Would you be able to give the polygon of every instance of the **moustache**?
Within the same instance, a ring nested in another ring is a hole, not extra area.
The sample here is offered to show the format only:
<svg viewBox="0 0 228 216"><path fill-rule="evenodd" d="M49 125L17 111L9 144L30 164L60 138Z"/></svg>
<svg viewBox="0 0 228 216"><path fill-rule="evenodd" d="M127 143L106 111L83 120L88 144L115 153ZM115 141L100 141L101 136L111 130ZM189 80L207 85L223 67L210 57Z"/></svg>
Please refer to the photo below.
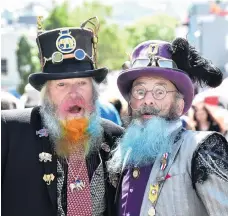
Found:
<svg viewBox="0 0 228 216"><path fill-rule="evenodd" d="M145 106L141 106L139 109L135 110L134 109L134 114L136 117L140 117L140 116L145 114L150 115L158 115L161 111L161 109L157 108L153 107L155 106L151 106L143 105Z"/></svg>

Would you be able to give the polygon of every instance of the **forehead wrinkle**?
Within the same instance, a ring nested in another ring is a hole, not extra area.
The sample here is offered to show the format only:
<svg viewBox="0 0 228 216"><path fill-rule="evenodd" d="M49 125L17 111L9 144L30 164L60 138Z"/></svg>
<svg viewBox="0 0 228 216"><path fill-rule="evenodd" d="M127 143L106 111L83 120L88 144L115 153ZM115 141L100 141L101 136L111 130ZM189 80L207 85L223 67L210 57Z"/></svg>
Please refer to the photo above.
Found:
<svg viewBox="0 0 228 216"><path fill-rule="evenodd" d="M133 88L134 87L137 85L142 85L147 84L145 82L137 81L136 80L133 84Z"/></svg>
<svg viewBox="0 0 228 216"><path fill-rule="evenodd" d="M134 82L133 87L135 87L137 85L149 85L152 83L148 83L140 81L135 81L135 84ZM158 80L160 81L158 81L152 84L155 86L156 85L166 86L169 85L165 82Z"/></svg>

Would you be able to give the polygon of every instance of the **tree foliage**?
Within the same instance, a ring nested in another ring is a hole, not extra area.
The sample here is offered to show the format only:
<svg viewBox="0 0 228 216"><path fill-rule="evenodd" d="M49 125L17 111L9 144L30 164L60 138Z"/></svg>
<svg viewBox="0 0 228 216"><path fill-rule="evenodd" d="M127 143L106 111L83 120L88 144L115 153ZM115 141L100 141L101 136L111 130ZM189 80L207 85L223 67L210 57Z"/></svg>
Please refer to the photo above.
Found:
<svg viewBox="0 0 228 216"><path fill-rule="evenodd" d="M56 5L51 12L47 18L44 23L44 29L47 30L51 30L57 28L63 27L67 27L71 26L69 18L68 8L68 4L69 3L65 2L64 3L60 5Z"/></svg>
<svg viewBox="0 0 228 216"><path fill-rule="evenodd" d="M32 47L27 38L25 37L27 36L23 36L19 39L18 46L18 47L16 51L17 59L17 68L20 75L21 81L20 86L19 84L18 90L21 94L24 92L24 88L25 86L28 82L28 76L32 73L37 72L39 71L39 67L38 54L36 49Z"/></svg>
<svg viewBox="0 0 228 216"><path fill-rule="evenodd" d="M149 40L161 40L170 41L174 39L175 35L175 28L177 25L177 20L174 18L167 15L161 14L157 15L148 17L144 17L136 22L130 26L127 27L126 30L128 33L128 43L130 47L134 47L138 44L144 41Z"/></svg>

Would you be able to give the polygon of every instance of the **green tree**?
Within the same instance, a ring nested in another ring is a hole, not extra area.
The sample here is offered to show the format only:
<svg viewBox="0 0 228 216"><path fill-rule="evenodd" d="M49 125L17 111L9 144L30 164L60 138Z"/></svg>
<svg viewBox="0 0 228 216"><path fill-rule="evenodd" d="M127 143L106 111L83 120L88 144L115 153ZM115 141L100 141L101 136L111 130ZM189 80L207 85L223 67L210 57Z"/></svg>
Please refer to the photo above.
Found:
<svg viewBox="0 0 228 216"><path fill-rule="evenodd" d="M47 30L51 30L51 29L63 27L67 27L71 26L69 19L69 17L68 2L65 1L64 3L60 5L56 5L50 13L50 14L44 22L44 29Z"/></svg>
<svg viewBox="0 0 228 216"><path fill-rule="evenodd" d="M19 74L20 74L21 82L18 88L18 90L21 94L24 92L24 88L25 86L28 82L28 77L31 73L38 72L40 68L39 67L39 63L37 49L34 49L28 41L26 37L24 36L22 36L19 40L18 45L17 52L16 50L17 60L17 66Z"/></svg>
<svg viewBox="0 0 228 216"><path fill-rule="evenodd" d="M143 17L142 19L138 20L132 25L127 27L126 30L128 33L128 44L131 49L141 42L148 40L161 40L170 41L174 39L175 35L175 29L178 23L176 19L167 15L161 14L149 17Z"/></svg>

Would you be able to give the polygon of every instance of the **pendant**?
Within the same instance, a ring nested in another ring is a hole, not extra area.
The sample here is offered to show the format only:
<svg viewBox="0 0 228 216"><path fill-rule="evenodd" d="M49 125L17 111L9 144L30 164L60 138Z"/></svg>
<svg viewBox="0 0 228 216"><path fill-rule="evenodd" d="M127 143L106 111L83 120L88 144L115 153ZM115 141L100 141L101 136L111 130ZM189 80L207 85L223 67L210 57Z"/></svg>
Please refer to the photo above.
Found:
<svg viewBox="0 0 228 216"><path fill-rule="evenodd" d="M74 183L71 183L69 187L70 187L72 194L76 188L78 190L83 190L85 188L85 184L82 180L78 179L76 179Z"/></svg>
<svg viewBox="0 0 228 216"><path fill-rule="evenodd" d="M154 207L153 207L151 207L148 212L148 216L155 216L155 212L156 214L155 209Z"/></svg>

